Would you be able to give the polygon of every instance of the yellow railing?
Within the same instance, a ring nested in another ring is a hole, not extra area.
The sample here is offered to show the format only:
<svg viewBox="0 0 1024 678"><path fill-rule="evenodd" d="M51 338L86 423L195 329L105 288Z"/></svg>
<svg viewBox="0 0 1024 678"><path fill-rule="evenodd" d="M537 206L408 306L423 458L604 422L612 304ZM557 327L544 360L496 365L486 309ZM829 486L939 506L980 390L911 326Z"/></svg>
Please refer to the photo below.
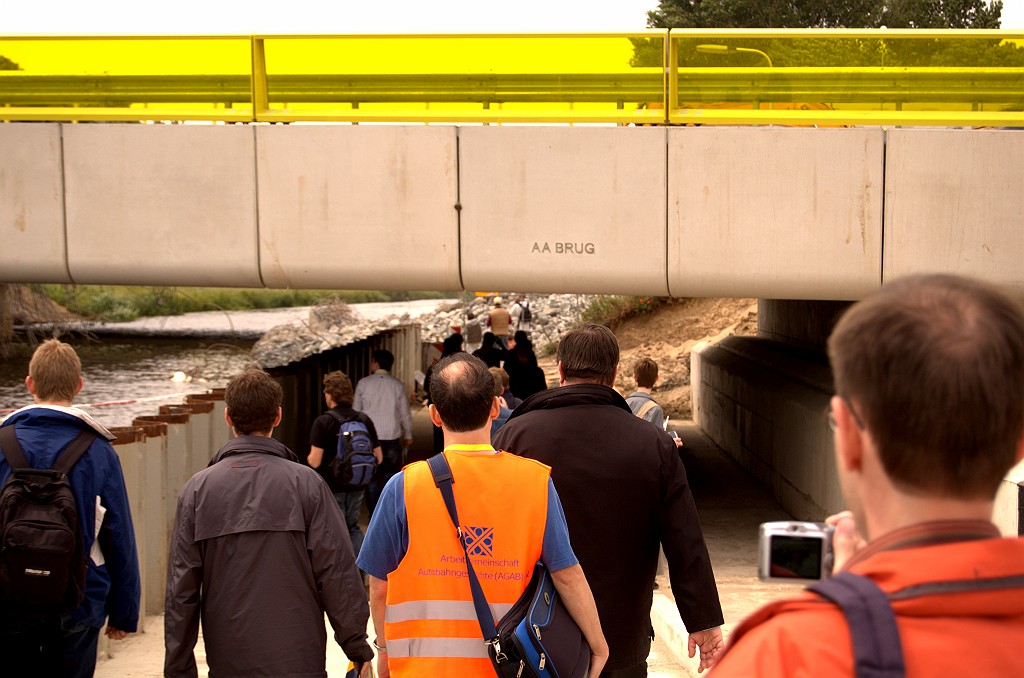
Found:
<svg viewBox="0 0 1024 678"><path fill-rule="evenodd" d="M503 123L896 125L1024 126L1024 31L750 30L672 30L595 34L141 36L0 36L0 70L0 85L0 121L412 122Z"/></svg>

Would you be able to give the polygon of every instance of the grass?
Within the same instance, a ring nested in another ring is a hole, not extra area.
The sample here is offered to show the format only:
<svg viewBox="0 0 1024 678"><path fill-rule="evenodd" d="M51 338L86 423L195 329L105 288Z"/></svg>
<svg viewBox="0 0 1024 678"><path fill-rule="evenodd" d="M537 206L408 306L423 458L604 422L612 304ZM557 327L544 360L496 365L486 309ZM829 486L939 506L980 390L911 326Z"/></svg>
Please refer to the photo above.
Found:
<svg viewBox="0 0 1024 678"><path fill-rule="evenodd" d="M583 311L581 317L583 322L597 323L613 328L622 322L630 318L648 314L660 306L671 301L669 297L601 295L594 298Z"/></svg>
<svg viewBox="0 0 1024 678"><path fill-rule="evenodd" d="M293 290L184 287L75 285L43 285L43 291L51 299L74 313L89 318L113 322L122 322L148 316L178 315L189 312L221 310L250 310L314 305L325 301L340 300L350 303L385 302L419 299L447 298L451 294L440 292L337 290Z"/></svg>

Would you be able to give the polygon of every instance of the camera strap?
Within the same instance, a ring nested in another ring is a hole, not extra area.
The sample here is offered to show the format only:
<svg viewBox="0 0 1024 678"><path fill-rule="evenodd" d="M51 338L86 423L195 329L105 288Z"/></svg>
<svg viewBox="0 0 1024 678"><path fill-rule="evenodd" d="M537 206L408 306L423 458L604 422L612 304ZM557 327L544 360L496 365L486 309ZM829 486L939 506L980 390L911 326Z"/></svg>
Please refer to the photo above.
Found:
<svg viewBox="0 0 1024 678"><path fill-rule="evenodd" d="M842 572L808 588L840 607L846 619L851 634L855 666L855 675L859 678L903 678L905 671L904 659L896 619L887 594L869 578L849 572Z"/></svg>

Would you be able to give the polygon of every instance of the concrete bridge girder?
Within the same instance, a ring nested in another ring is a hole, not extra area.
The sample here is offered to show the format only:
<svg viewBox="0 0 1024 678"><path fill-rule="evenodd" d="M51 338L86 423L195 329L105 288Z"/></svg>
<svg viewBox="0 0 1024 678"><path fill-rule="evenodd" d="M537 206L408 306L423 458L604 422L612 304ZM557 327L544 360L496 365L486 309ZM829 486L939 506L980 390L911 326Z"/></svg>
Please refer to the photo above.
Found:
<svg viewBox="0 0 1024 678"><path fill-rule="evenodd" d="M572 292L811 299L857 299L890 277L914 271L943 270L970 273L1024 289L1024 232L1024 133L1000 130L594 127L488 127L333 125L162 125L19 123L0 125L0 282L32 282L401 289L482 289L511 285L528 292Z"/></svg>

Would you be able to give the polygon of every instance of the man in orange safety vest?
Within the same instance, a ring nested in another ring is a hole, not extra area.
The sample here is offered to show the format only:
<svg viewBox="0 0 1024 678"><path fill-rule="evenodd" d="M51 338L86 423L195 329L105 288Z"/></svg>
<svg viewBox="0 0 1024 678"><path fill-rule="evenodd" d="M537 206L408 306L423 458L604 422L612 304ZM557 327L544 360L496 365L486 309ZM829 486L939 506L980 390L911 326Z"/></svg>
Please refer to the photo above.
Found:
<svg viewBox="0 0 1024 678"><path fill-rule="evenodd" d="M453 488L462 529L474 537L468 550L484 593L496 619L506 612L525 590L537 560L545 562L557 589L591 647L591 675L598 676L609 655L593 596L569 541L564 515L547 466L532 460L496 451L490 444L490 423L500 413L492 377L483 361L462 352L443 358L434 368L430 389L432 422L443 429L446 457L454 479ZM394 476L383 490L358 558L358 566L370 575L370 608L376 635L379 677L424 676L494 677L494 673L476 616L463 551L427 462L416 462Z"/></svg>

